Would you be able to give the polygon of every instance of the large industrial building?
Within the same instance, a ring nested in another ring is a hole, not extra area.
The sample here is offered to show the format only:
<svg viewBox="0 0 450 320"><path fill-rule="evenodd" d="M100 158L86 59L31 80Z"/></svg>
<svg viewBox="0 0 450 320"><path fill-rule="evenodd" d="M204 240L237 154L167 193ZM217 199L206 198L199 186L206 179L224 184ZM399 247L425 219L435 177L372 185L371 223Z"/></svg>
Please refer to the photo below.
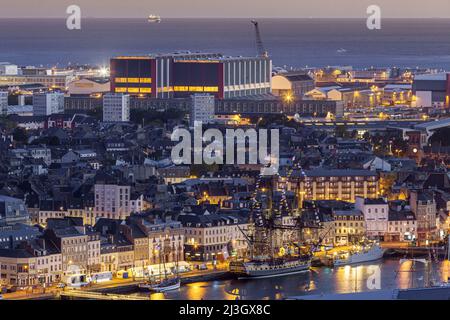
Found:
<svg viewBox="0 0 450 320"><path fill-rule="evenodd" d="M291 101L287 101L284 99L268 95L266 96L253 97L233 99L216 100L216 114L243 114L247 115L264 114L280 114L293 115L297 114L303 117L324 117L341 118L344 114L344 109L342 101L318 100L310 100L294 99Z"/></svg>
<svg viewBox="0 0 450 320"><path fill-rule="evenodd" d="M272 64L270 59L266 57L230 57L215 53L195 53L183 52L181 53L152 55L144 56L122 56L111 59L111 91L117 93L127 93L131 95L144 96L155 98L184 98L196 93L206 93L213 94L218 99L242 97L251 95L266 94L271 92L271 76Z"/></svg>
<svg viewBox="0 0 450 320"><path fill-rule="evenodd" d="M413 106L422 107L450 107L450 74L442 73L435 74L427 74L416 76L413 83L413 93L415 98L413 102Z"/></svg>
<svg viewBox="0 0 450 320"><path fill-rule="evenodd" d="M296 96L301 98L308 92L314 89L315 83L313 79L307 74L303 72L291 72L287 73L280 73L273 76L272 81L272 90L273 94L280 96L292 94Z"/></svg>

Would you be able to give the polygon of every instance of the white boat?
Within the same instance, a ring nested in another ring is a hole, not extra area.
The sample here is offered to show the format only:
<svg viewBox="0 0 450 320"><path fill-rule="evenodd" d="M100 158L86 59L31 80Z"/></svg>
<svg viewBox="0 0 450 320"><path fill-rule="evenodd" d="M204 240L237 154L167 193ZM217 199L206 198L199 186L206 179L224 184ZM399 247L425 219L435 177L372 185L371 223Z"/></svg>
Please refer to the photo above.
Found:
<svg viewBox="0 0 450 320"><path fill-rule="evenodd" d="M149 15L148 20L148 22L155 23L160 23L161 21L161 17L158 15Z"/></svg>
<svg viewBox="0 0 450 320"><path fill-rule="evenodd" d="M140 284L139 287L141 289L147 290L155 292L164 292L169 291L176 290L180 288L181 284L180 278L174 278L170 279L166 279L160 282L155 284L147 283Z"/></svg>
<svg viewBox="0 0 450 320"><path fill-rule="evenodd" d="M335 257L333 260L333 266L339 266L355 264L363 263L373 261L380 260L383 256L385 250L377 244L374 244L368 247L364 247L360 250L356 252L352 253L347 253L341 256Z"/></svg>

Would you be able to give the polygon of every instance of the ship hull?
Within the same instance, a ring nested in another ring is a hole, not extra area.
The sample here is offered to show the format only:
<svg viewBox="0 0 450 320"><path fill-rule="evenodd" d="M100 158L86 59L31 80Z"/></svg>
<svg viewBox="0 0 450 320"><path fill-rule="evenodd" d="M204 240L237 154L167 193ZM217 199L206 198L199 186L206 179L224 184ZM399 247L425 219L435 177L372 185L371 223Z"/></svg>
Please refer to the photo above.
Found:
<svg viewBox="0 0 450 320"><path fill-rule="evenodd" d="M311 266L311 261L309 260L307 261L293 261L281 264L272 265L265 263L254 263L250 262L238 264L234 266L230 266L230 272L235 275L239 279L258 279L267 278L278 277L296 274L304 272L308 272Z"/></svg>
<svg viewBox="0 0 450 320"><path fill-rule="evenodd" d="M336 267L348 265L362 264L363 263L377 261L383 258L384 253L384 249L377 247L375 247L369 251L364 253L352 255L348 259L342 260L336 260L333 262L333 266Z"/></svg>
<svg viewBox="0 0 450 320"><path fill-rule="evenodd" d="M139 287L140 289L149 291L154 292L164 292L169 291L176 290L180 288L181 284L180 280L176 280L178 281L172 281L167 283L153 284L140 284Z"/></svg>

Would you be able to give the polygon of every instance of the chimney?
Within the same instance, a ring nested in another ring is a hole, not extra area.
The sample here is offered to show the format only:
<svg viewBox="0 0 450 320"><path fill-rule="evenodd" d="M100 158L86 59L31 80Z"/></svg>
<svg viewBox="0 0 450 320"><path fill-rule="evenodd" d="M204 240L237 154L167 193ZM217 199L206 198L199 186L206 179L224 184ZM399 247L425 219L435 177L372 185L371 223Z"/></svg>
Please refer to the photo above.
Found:
<svg viewBox="0 0 450 320"><path fill-rule="evenodd" d="M39 247L40 250L41 248L44 252L46 248L45 247L45 242L44 238L36 238L35 241L36 243ZM31 242L27 242L28 246L32 249L31 244Z"/></svg>
<svg viewBox="0 0 450 320"><path fill-rule="evenodd" d="M13 237L11 234L9 237L9 247L12 251L14 248L14 242Z"/></svg>

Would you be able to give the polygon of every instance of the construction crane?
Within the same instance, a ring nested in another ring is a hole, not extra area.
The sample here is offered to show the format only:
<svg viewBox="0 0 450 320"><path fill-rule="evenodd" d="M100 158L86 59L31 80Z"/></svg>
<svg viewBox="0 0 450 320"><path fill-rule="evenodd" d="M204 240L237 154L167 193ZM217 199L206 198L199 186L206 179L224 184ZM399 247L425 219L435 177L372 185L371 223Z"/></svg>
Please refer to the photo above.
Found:
<svg viewBox="0 0 450 320"><path fill-rule="evenodd" d="M264 57L268 57L268 53L265 49L263 44L262 41L259 28L258 22L255 20L251 20L252 25L253 24L255 28L256 44L258 56Z"/></svg>

